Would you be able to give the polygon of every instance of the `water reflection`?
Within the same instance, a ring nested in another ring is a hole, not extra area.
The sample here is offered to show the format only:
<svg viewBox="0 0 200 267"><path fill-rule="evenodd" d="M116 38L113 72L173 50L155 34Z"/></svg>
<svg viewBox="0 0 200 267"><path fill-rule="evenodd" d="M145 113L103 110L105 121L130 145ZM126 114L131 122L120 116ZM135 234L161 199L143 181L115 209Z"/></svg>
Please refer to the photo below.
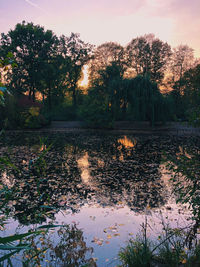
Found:
<svg viewBox="0 0 200 267"><path fill-rule="evenodd" d="M9 189L13 187L15 183L15 179L13 175L11 174L9 175L6 170L2 172L1 177L1 181L3 185L9 188Z"/></svg>
<svg viewBox="0 0 200 267"><path fill-rule="evenodd" d="M168 181L171 174L166 169L162 161L163 154L169 156L178 154L190 155L200 147L200 140L170 137L147 137L127 135L117 135L82 133L60 134L50 135L45 144L41 145L38 136L32 135L6 137L5 142L0 145L0 158L8 153L10 158L20 172L16 172L9 165L1 171L1 181L4 185L11 186L12 192L8 200L8 205L0 210L9 217L23 225L31 225L51 220L60 223L80 222L80 227L84 229L84 236L88 238L83 241L83 232L79 233L79 240L75 234L69 240L69 247L63 242L58 244L56 239L50 239L52 256L60 263L70 262L70 255L66 253L66 246L76 261L77 252L73 240L77 241L80 253L86 255L91 244L97 253L94 257L103 258L97 261L98 266L107 266L106 260L117 255L120 246L124 245L125 241L134 235L139 229L144 220L144 216L148 212L150 219L154 219L154 228L159 231L163 230L157 217L161 209L165 210L165 216L171 221L176 220L174 224L181 221L176 219L184 212L181 207L177 206L171 196L171 187ZM6 194L1 192L1 205L4 201ZM44 153L51 143L54 144L48 152ZM15 177L15 182L10 178ZM39 161L41 155L43 160Z"/></svg>
<svg viewBox="0 0 200 267"><path fill-rule="evenodd" d="M169 194L165 184L162 178L162 171L160 167L162 155L164 153L176 153L180 152L180 146L185 141L167 138L150 138L130 136L117 136L81 134L77 135L71 134L58 139L58 136L49 136L48 144L40 145L41 154L50 143L54 142L54 146L44 156L45 163L42 170L42 176L33 167L29 168L28 163L34 158L38 158L38 152L33 149L39 140L31 136L25 138L22 136L21 145L18 138L19 145L11 146L10 157L15 165L20 168L20 175L16 179L15 184L16 192L12 199L19 200L13 203L14 211L14 217L19 220L22 224L37 223L41 223L48 218L53 219L60 210L69 210L73 213L79 212L84 205L97 205L101 207L115 207L119 202L128 207L133 211L143 213L146 207L156 208L161 207L166 203ZM1 156L5 153L7 147L6 145L0 149ZM10 138L7 142L11 144ZM27 146L24 142L28 142ZM24 162L27 164L20 164Z"/></svg>
<svg viewBox="0 0 200 267"><path fill-rule="evenodd" d="M134 137L133 141L134 139L133 143L129 138L127 138L126 134L123 138L119 138L118 140L118 144L119 143L126 148L131 148L135 147L136 143L137 145L137 141Z"/></svg>
<svg viewBox="0 0 200 267"><path fill-rule="evenodd" d="M81 172L81 176L83 183L88 184L89 184L89 179L91 178L90 173L89 167L89 163L88 159L89 157L87 152L85 152L85 153L81 158L77 160L78 166L79 167Z"/></svg>

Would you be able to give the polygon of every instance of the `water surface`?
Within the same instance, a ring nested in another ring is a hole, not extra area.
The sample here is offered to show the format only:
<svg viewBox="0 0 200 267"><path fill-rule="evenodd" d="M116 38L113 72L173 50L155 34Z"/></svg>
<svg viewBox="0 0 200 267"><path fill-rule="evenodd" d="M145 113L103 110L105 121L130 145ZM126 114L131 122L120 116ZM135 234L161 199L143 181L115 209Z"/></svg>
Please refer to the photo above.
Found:
<svg viewBox="0 0 200 267"><path fill-rule="evenodd" d="M172 186L169 181L171 174L166 168L166 158L171 155L177 154L184 150L189 154L200 150L200 138L168 136L147 136L104 133L84 132L62 133L43 135L34 133L21 134L17 133L8 135L0 141L0 156L8 155L13 164L21 170L21 175L16 176L11 168L7 168L1 171L1 182L9 188L17 188L16 193L3 211L7 216L8 223L1 236L25 231L29 228L50 222L61 224L75 225L76 229L81 229L86 246L94 248L92 253L87 252L85 256L95 258L97 266L116 266L118 262L117 257L120 247L125 246L128 240L135 237L141 229L146 215L149 225L149 235L156 239L163 227L162 222L164 221L174 227L186 225L191 216L187 208L181 205L177 205L175 197L172 193ZM42 158L42 164L38 172L33 168L35 160L47 149ZM53 236L51 242L58 242L58 236ZM47 261L42 266L49 266ZM54 259L49 259L53 263Z"/></svg>

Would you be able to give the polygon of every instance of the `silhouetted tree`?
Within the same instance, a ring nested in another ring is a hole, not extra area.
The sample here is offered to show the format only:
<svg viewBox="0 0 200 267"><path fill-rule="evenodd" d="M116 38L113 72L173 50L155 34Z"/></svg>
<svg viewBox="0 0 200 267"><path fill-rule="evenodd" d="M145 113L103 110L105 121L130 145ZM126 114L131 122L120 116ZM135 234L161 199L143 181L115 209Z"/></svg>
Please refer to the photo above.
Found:
<svg viewBox="0 0 200 267"><path fill-rule="evenodd" d="M123 73L118 65L114 62L113 62L104 69L98 70L99 77L93 81L93 86L89 89L87 98L86 98L82 113L83 116L90 126L101 127L111 127L113 122L116 118L120 110L120 91L122 87L122 77Z"/></svg>
<svg viewBox="0 0 200 267"><path fill-rule="evenodd" d="M128 63L130 68L131 68L135 71L136 75L143 75L148 74L151 80L160 84L163 80L167 65L171 55L171 48L168 44L163 42L157 38L152 35L147 35L133 39L126 47L127 57Z"/></svg>
<svg viewBox="0 0 200 267"><path fill-rule="evenodd" d="M75 109L77 105L77 97L78 81L80 80L82 73L83 66L87 63L90 58L92 50L92 45L86 43L80 39L80 35L76 33L71 33L71 36L69 37L64 36L64 35L60 37L60 53L65 57L69 57L71 61L71 69L69 73L68 80L69 81L68 88L72 93L73 101L73 105Z"/></svg>
<svg viewBox="0 0 200 267"><path fill-rule="evenodd" d="M40 91L42 94L47 100L48 106L50 111L52 109L52 105L61 104L64 100L69 84L69 78L72 67L71 61L69 57L64 57L61 55L55 55L55 56L45 62L45 66L42 71L42 86Z"/></svg>
<svg viewBox="0 0 200 267"><path fill-rule="evenodd" d="M186 114L187 120L188 118L190 122L196 126L200 126L200 64L197 65L197 66L186 71L183 75L182 79L183 103L185 108Z"/></svg>
<svg viewBox="0 0 200 267"><path fill-rule="evenodd" d="M56 36L49 30L45 31L44 28L38 25L34 25L33 23L26 23L24 20L22 23L17 24L14 30L10 30L7 35L2 35L2 39L1 42L3 49L11 51L13 54L18 67L13 69L8 77L8 81L13 89L18 93L22 93L28 91L29 95L29 98L35 101L35 96L36 92L40 90L41 86L42 75L42 71L45 66L45 62L47 62L52 56L56 52L56 48L58 44L58 40Z"/></svg>
<svg viewBox="0 0 200 267"><path fill-rule="evenodd" d="M187 45L179 45L179 46L173 49L170 66L170 72L172 77L172 81L174 82L179 81L181 80L184 73L185 72L191 68L195 66L194 50Z"/></svg>
<svg viewBox="0 0 200 267"><path fill-rule="evenodd" d="M184 73L197 64L197 62L194 57L194 52L192 48L191 48L187 45L179 45L179 46L173 49L173 52L170 64L169 74L170 85L173 89L172 93L171 93L174 99L176 111L175 112L177 116L177 117L182 119L185 118L185 105L183 97L184 92L183 91L185 81L184 81L183 77Z"/></svg>
<svg viewBox="0 0 200 267"><path fill-rule="evenodd" d="M92 58L89 63L89 76L90 84L93 85L96 81L96 79L100 78L100 71L105 70L108 66L113 64L114 63L119 66L123 74L124 70L125 72L126 66L124 48L120 45L116 43L112 42L107 42L97 47Z"/></svg>
<svg viewBox="0 0 200 267"><path fill-rule="evenodd" d="M144 121L146 120L150 122L152 126L154 125L155 121L164 121L166 118L168 108L167 102L163 95L160 92L157 84L151 81L147 74L146 76L137 76L136 78L132 79L129 81L128 92L128 100L131 105L131 113L134 120Z"/></svg>

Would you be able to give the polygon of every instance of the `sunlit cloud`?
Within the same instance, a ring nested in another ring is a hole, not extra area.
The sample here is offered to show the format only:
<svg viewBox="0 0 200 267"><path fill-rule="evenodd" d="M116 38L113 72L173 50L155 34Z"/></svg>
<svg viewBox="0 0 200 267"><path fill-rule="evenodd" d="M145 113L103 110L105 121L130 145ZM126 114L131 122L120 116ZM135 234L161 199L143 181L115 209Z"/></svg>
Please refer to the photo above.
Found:
<svg viewBox="0 0 200 267"><path fill-rule="evenodd" d="M170 0L166 1L156 0L148 0L154 2L154 8L152 14L153 15L159 16L163 18L172 18L173 20L174 29L171 34L169 39L168 39L172 46L176 46L179 44L187 44L195 49L195 55L200 57L200 40L199 36L200 18L199 16L200 12L200 0Z"/></svg>

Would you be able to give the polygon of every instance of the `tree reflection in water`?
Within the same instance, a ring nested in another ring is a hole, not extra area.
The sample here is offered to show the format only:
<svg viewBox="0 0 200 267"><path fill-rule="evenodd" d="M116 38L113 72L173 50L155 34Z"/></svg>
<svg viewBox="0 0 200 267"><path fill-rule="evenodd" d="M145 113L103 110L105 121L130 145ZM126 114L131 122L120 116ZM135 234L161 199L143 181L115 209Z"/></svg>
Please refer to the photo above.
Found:
<svg viewBox="0 0 200 267"><path fill-rule="evenodd" d="M52 233L48 231L44 231L40 236L33 236L27 239L27 241L31 242L33 250L28 250L23 253L23 262L28 264L27 266L44 266L65 266L76 267L87 266L94 267L96 266L95 259L91 257L93 251L93 247L87 247L86 243L84 239L82 230L78 229L76 225L74 224L70 226L68 225L63 225L59 230Z"/></svg>
<svg viewBox="0 0 200 267"><path fill-rule="evenodd" d="M42 223L48 218L54 219L59 210L64 210L69 209L74 213L79 211L83 205L92 203L93 205L96 203L103 207L114 207L119 201L128 206L133 210L137 212L143 212L147 206L151 208L160 207L166 203L167 199L167 193L161 178L160 166L162 154L165 152L170 154L179 151L179 147L185 140L173 137L140 137L119 135L95 134L78 133L76 134L60 134L60 136L50 135L45 144L38 145L38 136L27 135L23 137L15 136L15 145L12 144L13 137L7 136L2 145L0 151L1 156L5 154L10 146L9 155L13 162L20 170L20 174L15 175L14 187L16 188L15 194L11 200L13 216L23 224ZM38 157L38 153L40 153L53 142L52 148L44 155L45 164L44 165L45 171L40 175L30 167L30 161ZM9 168L7 175L12 175L12 170ZM191 142L184 144L191 146Z"/></svg>

